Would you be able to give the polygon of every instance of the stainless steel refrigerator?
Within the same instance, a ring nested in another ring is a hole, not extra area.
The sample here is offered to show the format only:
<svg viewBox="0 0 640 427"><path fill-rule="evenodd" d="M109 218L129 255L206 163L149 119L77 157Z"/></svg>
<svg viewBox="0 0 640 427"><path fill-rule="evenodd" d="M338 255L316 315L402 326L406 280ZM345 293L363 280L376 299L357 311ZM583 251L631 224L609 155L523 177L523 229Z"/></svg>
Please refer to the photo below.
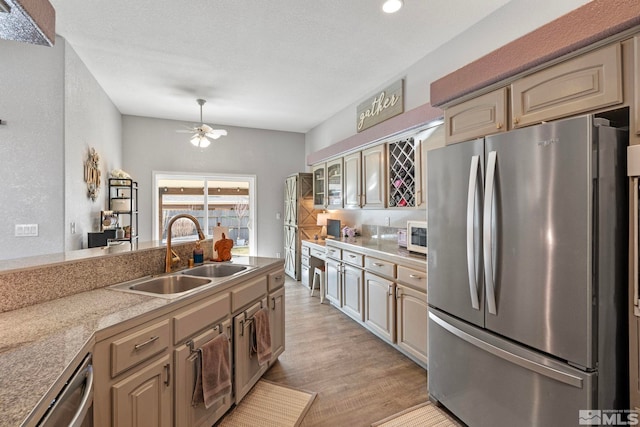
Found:
<svg viewBox="0 0 640 427"><path fill-rule="evenodd" d="M593 116L581 116L445 147L428 152L428 297L429 311L428 362L428 387L431 400L441 403L469 426L558 425L579 425L579 417L594 414L588 410L628 409L627 337L626 333L628 197L625 176L626 133Z"/></svg>

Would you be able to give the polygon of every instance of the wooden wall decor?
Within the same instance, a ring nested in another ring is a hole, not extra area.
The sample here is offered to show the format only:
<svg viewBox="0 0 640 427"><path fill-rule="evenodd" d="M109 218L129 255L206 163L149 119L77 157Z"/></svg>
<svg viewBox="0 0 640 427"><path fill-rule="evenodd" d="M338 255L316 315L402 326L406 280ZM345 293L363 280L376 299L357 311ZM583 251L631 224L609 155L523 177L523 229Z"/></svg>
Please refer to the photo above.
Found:
<svg viewBox="0 0 640 427"><path fill-rule="evenodd" d="M404 112L404 80L402 79L387 87L379 93L359 104L357 108L357 131L360 132L375 125Z"/></svg>
<svg viewBox="0 0 640 427"><path fill-rule="evenodd" d="M101 183L101 173L99 169L99 156L94 148L90 148L87 159L84 165L84 178L87 185L87 196L93 201L95 201L99 192Z"/></svg>

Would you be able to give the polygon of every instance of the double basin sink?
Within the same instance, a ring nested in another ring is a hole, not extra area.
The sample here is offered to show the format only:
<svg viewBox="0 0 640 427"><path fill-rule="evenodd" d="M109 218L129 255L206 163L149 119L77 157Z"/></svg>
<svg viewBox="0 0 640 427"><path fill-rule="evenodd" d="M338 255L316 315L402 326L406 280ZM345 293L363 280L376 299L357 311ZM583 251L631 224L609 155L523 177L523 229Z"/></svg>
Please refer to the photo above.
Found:
<svg viewBox="0 0 640 427"><path fill-rule="evenodd" d="M126 292L149 295L166 298L174 298L196 290L204 286L214 283L219 284L229 278L237 276L256 267L249 265L225 264L205 264L184 270L178 273L148 278L140 279L111 286L110 288L116 290Z"/></svg>

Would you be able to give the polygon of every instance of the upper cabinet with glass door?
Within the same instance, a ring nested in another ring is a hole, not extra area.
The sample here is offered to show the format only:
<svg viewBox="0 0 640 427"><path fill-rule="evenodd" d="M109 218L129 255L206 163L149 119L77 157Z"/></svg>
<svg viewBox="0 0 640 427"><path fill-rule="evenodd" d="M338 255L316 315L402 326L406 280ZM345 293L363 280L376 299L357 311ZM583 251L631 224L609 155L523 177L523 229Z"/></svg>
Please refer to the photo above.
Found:
<svg viewBox="0 0 640 427"><path fill-rule="evenodd" d="M314 208L319 209L338 209L343 207L343 171L342 158L317 165L313 168L313 188Z"/></svg>

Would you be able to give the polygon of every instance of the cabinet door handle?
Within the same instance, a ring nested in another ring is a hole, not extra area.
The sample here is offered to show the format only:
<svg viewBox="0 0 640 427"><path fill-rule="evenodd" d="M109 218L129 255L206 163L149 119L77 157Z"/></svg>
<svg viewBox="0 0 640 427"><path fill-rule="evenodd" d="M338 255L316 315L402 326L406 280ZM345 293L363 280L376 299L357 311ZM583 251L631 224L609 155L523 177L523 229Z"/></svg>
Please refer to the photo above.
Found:
<svg viewBox="0 0 640 427"><path fill-rule="evenodd" d="M355 258L358 256L350 254L349 257L351 258Z"/></svg>
<svg viewBox="0 0 640 427"><path fill-rule="evenodd" d="M376 267L381 267L385 265L378 263L375 262L371 264Z"/></svg>
<svg viewBox="0 0 640 427"><path fill-rule="evenodd" d="M135 344L134 348L135 350L139 350L141 348L154 342L159 339L159 336L154 336L144 342L139 344Z"/></svg>
<svg viewBox="0 0 640 427"><path fill-rule="evenodd" d="M391 296L392 296L393 292L392 287L392 285L388 285L388 295Z"/></svg>
<svg viewBox="0 0 640 427"><path fill-rule="evenodd" d="M165 385L168 386L170 385L170 364L168 363L165 365L164 365L166 377L166 379L164 382Z"/></svg>
<svg viewBox="0 0 640 427"><path fill-rule="evenodd" d="M277 276L276 275L275 280L279 281L282 280L283 276L279 275L281 276Z"/></svg>
<svg viewBox="0 0 640 427"><path fill-rule="evenodd" d="M402 295L401 289L398 289L397 287L396 292L396 298L397 300L400 299L401 293Z"/></svg>
<svg viewBox="0 0 640 427"><path fill-rule="evenodd" d="M413 279L422 279L422 276L414 274L410 274L409 277Z"/></svg>
<svg viewBox="0 0 640 427"><path fill-rule="evenodd" d="M276 308L276 304L275 297L273 297L271 298L272 302L272 310L275 310Z"/></svg>

